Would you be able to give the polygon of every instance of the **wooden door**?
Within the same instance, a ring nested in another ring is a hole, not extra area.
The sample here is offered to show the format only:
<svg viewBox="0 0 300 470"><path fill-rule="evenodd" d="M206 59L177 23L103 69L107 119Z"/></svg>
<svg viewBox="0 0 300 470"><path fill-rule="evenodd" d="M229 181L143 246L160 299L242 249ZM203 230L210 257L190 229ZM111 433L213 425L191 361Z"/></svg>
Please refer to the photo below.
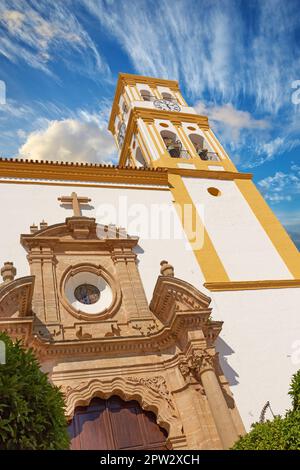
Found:
<svg viewBox="0 0 300 470"><path fill-rule="evenodd" d="M117 449L122 450L149 449L167 449L165 444L167 436L166 431L159 427L156 422L154 413L144 411L136 401L125 402L115 395L106 401L95 397L88 407L76 407L73 419L69 426L69 431L71 438L71 448L75 450L81 449L84 450L110 450Z"/></svg>

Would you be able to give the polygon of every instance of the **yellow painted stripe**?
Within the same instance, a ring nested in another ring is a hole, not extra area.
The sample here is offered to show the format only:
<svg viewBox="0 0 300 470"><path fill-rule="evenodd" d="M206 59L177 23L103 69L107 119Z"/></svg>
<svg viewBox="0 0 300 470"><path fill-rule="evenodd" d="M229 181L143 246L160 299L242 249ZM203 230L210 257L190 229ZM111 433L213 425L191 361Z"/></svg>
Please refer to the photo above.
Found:
<svg viewBox="0 0 300 470"><path fill-rule="evenodd" d="M179 207L178 208L178 214L181 220L183 226L182 214L184 209L184 205L190 204L192 207L193 227L202 227L204 234L204 242L201 249L194 249L193 251L201 270L207 282L217 281L222 282L229 281L229 278L221 261L203 224L203 223L199 216L192 200L180 175L173 174L169 174L169 180L171 187L171 191L175 201ZM186 232L188 239L190 235Z"/></svg>
<svg viewBox="0 0 300 470"><path fill-rule="evenodd" d="M295 288L300 287L300 279L294 279L290 280L272 280L250 281L243 281L221 282L210 282L203 284L207 289L211 291L224 291L247 290L274 289L287 288Z"/></svg>
<svg viewBox="0 0 300 470"><path fill-rule="evenodd" d="M294 244L284 228L276 217L254 184L251 180L240 180L235 180L238 187L248 203L253 212L268 236L287 267L295 279L300 279L300 252Z"/></svg>

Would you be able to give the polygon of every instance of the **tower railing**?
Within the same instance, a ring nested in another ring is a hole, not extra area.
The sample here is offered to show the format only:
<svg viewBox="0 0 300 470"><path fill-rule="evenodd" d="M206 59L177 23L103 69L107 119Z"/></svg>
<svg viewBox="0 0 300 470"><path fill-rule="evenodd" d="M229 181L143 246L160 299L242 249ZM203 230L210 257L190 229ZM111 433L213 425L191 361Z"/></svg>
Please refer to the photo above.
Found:
<svg viewBox="0 0 300 470"><path fill-rule="evenodd" d="M168 153L169 153L172 158L185 159L190 159L191 157L191 156L188 150L180 148L167 148Z"/></svg>
<svg viewBox="0 0 300 470"><path fill-rule="evenodd" d="M202 150L202 151L197 152L201 160L206 161L220 161L220 159L217 153L213 152L210 152L206 151L206 152Z"/></svg>

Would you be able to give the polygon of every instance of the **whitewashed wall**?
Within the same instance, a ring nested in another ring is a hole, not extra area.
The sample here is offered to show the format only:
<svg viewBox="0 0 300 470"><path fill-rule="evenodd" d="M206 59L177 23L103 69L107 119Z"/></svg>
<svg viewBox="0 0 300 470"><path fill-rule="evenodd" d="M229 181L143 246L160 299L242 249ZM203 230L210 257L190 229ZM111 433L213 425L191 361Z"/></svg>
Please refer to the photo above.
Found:
<svg viewBox="0 0 300 470"><path fill-rule="evenodd" d="M218 254L230 279L239 281L246 280L285 279L292 279L291 274L245 199L234 181L190 178L185 177L184 182L194 204L204 205L204 224ZM215 197L209 194L206 189L210 187L217 187L221 192L221 196Z"/></svg>
<svg viewBox="0 0 300 470"><path fill-rule="evenodd" d="M252 422L259 421L259 416L264 405L269 400L274 414L283 414L290 406L288 391L291 377L300 367L300 288L291 288L289 289L272 289L268 290L219 292L210 293L214 300L213 318L224 321L221 337L218 341L218 347L221 365L229 382L244 423L248 430ZM272 415L267 411L266 418L271 419Z"/></svg>
<svg viewBox="0 0 300 470"><path fill-rule="evenodd" d="M73 190L80 196L87 196L91 198L92 210L84 210L83 215L96 218L99 223L110 223L119 225L117 218L119 203L122 202L121 211L123 215L126 202L130 211L128 220L121 221L131 235L140 236L143 229L145 236L141 237L137 251L140 271L148 300L151 300L154 287L160 268L160 261L165 259L175 266L175 273L177 277L187 280L198 288L203 290L204 279L193 253L186 249L187 242L175 211L174 216L176 231L181 238L175 239L147 239L147 228L141 219L136 217L142 207L150 211L151 205L162 204L172 207L172 197L169 191L114 188L63 186L56 186L29 184L8 184L0 183L1 218L3 222L1 234L0 255L0 264L6 261L13 261L17 269L17 277L29 274L29 267L26 257L26 253L19 241L21 233L30 233L29 227L33 222L38 224L44 219L49 225L64 222L65 218L72 216L72 210L61 207L57 198L63 195L70 195ZM107 204L111 204L116 211L110 211L100 220L100 210L105 208ZM135 206L140 203L142 206Z"/></svg>

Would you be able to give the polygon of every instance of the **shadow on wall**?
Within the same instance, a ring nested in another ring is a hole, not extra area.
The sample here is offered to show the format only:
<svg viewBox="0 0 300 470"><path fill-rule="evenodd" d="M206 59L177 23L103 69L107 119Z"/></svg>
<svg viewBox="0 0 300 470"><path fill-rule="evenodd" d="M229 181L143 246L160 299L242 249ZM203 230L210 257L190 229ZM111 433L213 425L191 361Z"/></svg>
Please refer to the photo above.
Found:
<svg viewBox="0 0 300 470"><path fill-rule="evenodd" d="M225 376L228 381L230 386L235 385L239 383L238 379L239 377L238 373L229 365L227 356L231 355L235 352L223 339L219 337L216 342L216 349L219 354L219 359L220 365Z"/></svg>

